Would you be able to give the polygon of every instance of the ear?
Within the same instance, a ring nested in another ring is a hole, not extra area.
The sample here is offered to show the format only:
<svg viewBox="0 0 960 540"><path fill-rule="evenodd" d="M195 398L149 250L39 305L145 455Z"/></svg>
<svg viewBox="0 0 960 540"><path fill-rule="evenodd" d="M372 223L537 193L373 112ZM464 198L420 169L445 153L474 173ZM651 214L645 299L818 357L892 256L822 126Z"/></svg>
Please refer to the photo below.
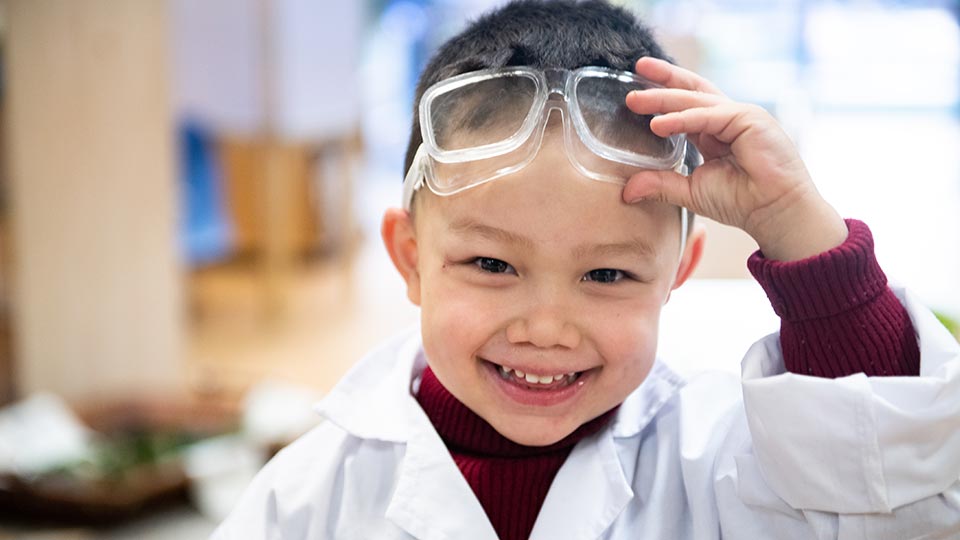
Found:
<svg viewBox="0 0 960 540"><path fill-rule="evenodd" d="M420 306L420 279L418 267L418 249L415 226L410 214L406 211L398 208L388 208L384 214L381 229L381 236L387 251L394 265L406 283L408 299L416 305Z"/></svg>
<svg viewBox="0 0 960 540"><path fill-rule="evenodd" d="M701 223L695 222L686 243L686 247L676 274L674 282L671 287L671 291L676 289L682 285L693 273L696 269L702 257L705 245L706 237L706 229ZM665 304L669 299L669 292Z"/></svg>

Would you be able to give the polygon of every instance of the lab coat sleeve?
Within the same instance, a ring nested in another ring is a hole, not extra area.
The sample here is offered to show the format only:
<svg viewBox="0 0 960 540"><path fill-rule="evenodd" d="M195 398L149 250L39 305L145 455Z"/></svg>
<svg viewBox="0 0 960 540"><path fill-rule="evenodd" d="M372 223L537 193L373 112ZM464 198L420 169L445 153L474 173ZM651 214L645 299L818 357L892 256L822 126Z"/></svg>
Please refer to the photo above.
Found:
<svg viewBox="0 0 960 540"><path fill-rule="evenodd" d="M895 290L918 332L921 360L919 377L869 377L859 374L831 380L785 372L776 334L769 336L750 349L743 362L743 398L749 433L749 450L735 456L737 492L747 506L776 510L783 516L806 520L814 530L834 532L841 538L910 538L930 534L932 539L948 530L960 537L960 419L960 347L938 321L907 292Z"/></svg>

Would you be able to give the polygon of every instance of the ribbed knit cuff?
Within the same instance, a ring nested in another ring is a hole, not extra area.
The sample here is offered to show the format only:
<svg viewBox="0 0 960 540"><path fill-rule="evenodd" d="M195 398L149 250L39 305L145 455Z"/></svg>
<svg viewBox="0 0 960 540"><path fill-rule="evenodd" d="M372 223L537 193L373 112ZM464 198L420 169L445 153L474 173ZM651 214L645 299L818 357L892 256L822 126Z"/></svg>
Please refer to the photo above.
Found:
<svg viewBox="0 0 960 540"><path fill-rule="evenodd" d="M887 280L874 256L874 242L869 228L862 221L847 219L849 234L843 244L825 252L799 261L784 262L766 259L760 251L753 252L747 263L750 271L766 292L774 310L781 319L792 321L829 317L850 310L876 297L887 289Z"/></svg>
<svg viewBox="0 0 960 540"><path fill-rule="evenodd" d="M826 252L800 261L783 262L766 259L758 250L748 259L748 267L767 294L775 311L781 318L780 340L786 369L795 373L826 377L839 377L857 373L864 373L871 376L890 375L915 375L919 373L919 350L913 326L905 309L887 286L886 278L876 261L872 236L867 226L858 220L847 220L848 237L843 244Z"/></svg>

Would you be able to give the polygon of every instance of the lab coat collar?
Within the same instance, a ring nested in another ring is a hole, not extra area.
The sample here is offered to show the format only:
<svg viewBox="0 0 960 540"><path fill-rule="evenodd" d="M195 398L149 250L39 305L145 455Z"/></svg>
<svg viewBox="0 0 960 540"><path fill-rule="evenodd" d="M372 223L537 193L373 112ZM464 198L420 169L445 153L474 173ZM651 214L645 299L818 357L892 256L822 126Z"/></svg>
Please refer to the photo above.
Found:
<svg viewBox="0 0 960 540"><path fill-rule="evenodd" d="M680 388L684 386L685 382L681 376L677 374L658 359L654 364L650 372L642 384L627 397L621 406L611 428L614 438L627 438L636 436L645 428L667 402L676 395Z"/></svg>
<svg viewBox="0 0 960 540"><path fill-rule="evenodd" d="M324 418L356 437L398 443L406 443L423 413L412 394L411 384L425 368L426 364L421 347L419 326L395 337L370 353L354 366L315 408Z"/></svg>
<svg viewBox="0 0 960 540"><path fill-rule="evenodd" d="M397 472L396 486L386 510L386 517L413 537L428 540L459 538L466 540L493 540L496 534L481 505L457 467L442 440L413 396L421 374L426 366L421 344L419 328L414 328L374 351L356 365L316 408L328 420L356 437L405 444L404 453Z"/></svg>
<svg viewBox="0 0 960 540"><path fill-rule="evenodd" d="M456 538L466 540L491 540L498 537L482 506L450 455L438 433L433 429L426 414L421 411L419 420L412 423L405 455L398 472L396 487L386 511L386 517L406 531L415 538L427 540L436 540Z"/></svg>
<svg viewBox="0 0 960 540"><path fill-rule="evenodd" d="M600 538L632 499L634 493L622 467L614 438L601 432L581 441L575 447L555 477L532 530L531 540L574 539L591 539Z"/></svg>

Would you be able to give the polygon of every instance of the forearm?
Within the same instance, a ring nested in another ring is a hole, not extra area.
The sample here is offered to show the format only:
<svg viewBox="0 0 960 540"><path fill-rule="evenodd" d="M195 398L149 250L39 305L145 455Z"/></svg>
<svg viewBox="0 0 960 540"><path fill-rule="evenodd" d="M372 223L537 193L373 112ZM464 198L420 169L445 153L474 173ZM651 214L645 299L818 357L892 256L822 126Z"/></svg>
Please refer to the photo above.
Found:
<svg viewBox="0 0 960 540"><path fill-rule="evenodd" d="M839 377L861 372L870 375L915 375L919 373L919 350L913 326L906 311L888 287L886 279L875 258L872 235L866 225L856 220L847 220L849 235L843 244L819 255L798 261L780 262L767 259L758 251L749 258L748 267L768 295L774 310L781 319L780 341L786 369L795 373L825 377Z"/></svg>

